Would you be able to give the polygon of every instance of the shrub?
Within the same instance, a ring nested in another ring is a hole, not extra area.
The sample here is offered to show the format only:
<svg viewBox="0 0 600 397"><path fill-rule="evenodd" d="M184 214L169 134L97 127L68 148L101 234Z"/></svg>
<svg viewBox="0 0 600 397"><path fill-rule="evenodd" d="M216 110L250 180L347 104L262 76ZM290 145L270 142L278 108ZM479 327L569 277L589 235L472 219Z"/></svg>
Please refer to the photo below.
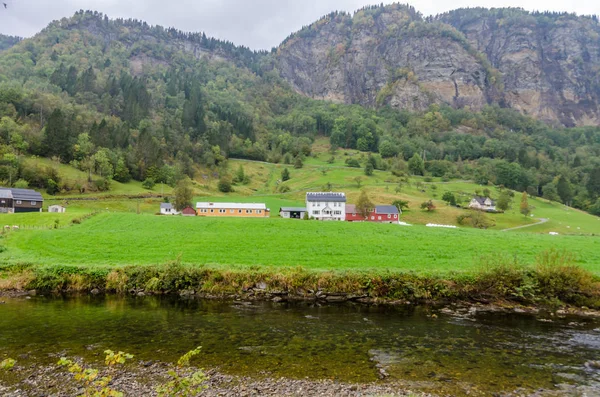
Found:
<svg viewBox="0 0 600 397"><path fill-rule="evenodd" d="M147 178L143 181L142 186L145 189L152 190L155 186L156 183L155 182L154 178Z"/></svg>
<svg viewBox="0 0 600 397"><path fill-rule="evenodd" d="M8 358L0 362L0 369L3 370L11 370L14 366L16 364L16 360L9 358Z"/></svg>
<svg viewBox="0 0 600 397"><path fill-rule="evenodd" d="M427 201L422 203L420 207L425 210L429 212L432 211L434 211L436 208L431 199Z"/></svg>
<svg viewBox="0 0 600 397"><path fill-rule="evenodd" d="M372 176L374 171L374 168L372 164L371 163L367 163L365 167L364 172L366 176Z"/></svg>
<svg viewBox="0 0 600 397"><path fill-rule="evenodd" d="M297 169L301 169L303 166L303 162L301 157L299 156L298 155L294 161L294 168Z"/></svg>
<svg viewBox="0 0 600 397"><path fill-rule="evenodd" d="M227 193L233 192L233 189L231 181L227 176L222 176L224 177L221 177L218 183L218 189L220 192Z"/></svg>
<svg viewBox="0 0 600 397"><path fill-rule="evenodd" d="M360 163L357 159L351 158L349 158L345 160L345 164L349 167L356 168L361 168Z"/></svg>

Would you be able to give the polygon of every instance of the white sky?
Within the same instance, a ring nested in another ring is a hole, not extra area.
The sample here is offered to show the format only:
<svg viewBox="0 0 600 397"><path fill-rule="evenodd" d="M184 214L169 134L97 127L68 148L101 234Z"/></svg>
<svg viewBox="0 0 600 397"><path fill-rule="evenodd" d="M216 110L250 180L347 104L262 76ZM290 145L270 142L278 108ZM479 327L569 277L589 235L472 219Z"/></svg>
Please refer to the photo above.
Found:
<svg viewBox="0 0 600 397"><path fill-rule="evenodd" d="M332 11L338 10L353 11L365 5L382 3L381 1L355 0L0 0L8 4L6 10L0 3L0 33L29 37L38 32L53 20L71 16L79 9L100 11L112 18L119 17L139 19L151 23L193 32L204 31L209 36L231 41L239 45L245 45L253 49L268 49L277 45L291 33ZM416 0L409 3L426 16L432 15L463 7L520 7L532 11L565 11L580 14L600 14L600 0L573 0L566 2L555 0Z"/></svg>

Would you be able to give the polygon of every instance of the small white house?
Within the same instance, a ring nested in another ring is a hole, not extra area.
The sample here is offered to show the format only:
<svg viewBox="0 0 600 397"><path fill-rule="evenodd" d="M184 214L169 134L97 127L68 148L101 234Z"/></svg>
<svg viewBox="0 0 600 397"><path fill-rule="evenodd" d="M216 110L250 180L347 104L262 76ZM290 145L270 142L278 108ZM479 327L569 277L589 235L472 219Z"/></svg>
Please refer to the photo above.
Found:
<svg viewBox="0 0 600 397"><path fill-rule="evenodd" d="M306 194L306 207L309 217L319 220L344 221L346 220L346 197L345 193L327 192L310 192Z"/></svg>
<svg viewBox="0 0 600 397"><path fill-rule="evenodd" d="M481 197L477 196L472 199L469 205L469 208L472 209L483 211L496 211L496 202L488 197Z"/></svg>
<svg viewBox="0 0 600 397"><path fill-rule="evenodd" d="M53 205L48 207L48 212L53 213L64 213L66 212L66 208L64 206L58 205Z"/></svg>
<svg viewBox="0 0 600 397"><path fill-rule="evenodd" d="M179 212L177 212L171 203L161 203L160 207L160 211L161 215L179 215Z"/></svg>

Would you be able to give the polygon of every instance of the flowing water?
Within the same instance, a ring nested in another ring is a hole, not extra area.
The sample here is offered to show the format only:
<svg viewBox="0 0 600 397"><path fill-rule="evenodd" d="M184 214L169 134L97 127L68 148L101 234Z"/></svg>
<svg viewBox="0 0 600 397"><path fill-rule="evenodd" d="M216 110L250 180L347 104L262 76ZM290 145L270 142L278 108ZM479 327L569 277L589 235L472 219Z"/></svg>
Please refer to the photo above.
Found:
<svg viewBox="0 0 600 397"><path fill-rule="evenodd" d="M446 315L426 307L372 307L361 305L327 305L255 303L251 304L149 297L147 298L87 297L8 299L0 307L0 357L22 357L23 361L56 362L56 354L85 357L90 360L99 360L105 349L122 350L134 354L136 359L174 361L182 354L198 346L204 347L198 361L205 368L216 368L225 373L263 377L331 379L347 382L378 382L383 373L388 375L385 381L395 381L414 389L455 395L467 393L484 395L501 391L552 389L558 384L586 385L600 396L600 372L588 363L600 359L600 320L577 318L553 318L552 322L538 316L519 314L480 314L470 318Z"/></svg>

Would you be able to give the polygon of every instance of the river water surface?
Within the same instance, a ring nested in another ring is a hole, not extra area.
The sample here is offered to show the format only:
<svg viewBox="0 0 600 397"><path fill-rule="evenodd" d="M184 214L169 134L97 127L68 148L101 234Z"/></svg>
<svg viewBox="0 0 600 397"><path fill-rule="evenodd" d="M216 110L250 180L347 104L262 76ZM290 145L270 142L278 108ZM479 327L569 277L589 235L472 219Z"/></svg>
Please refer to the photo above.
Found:
<svg viewBox="0 0 600 397"><path fill-rule="evenodd" d="M21 361L56 362L55 354L84 357L90 360L100 360L105 349L122 350L133 354L140 360L176 361L179 356L197 346L203 346L198 361L203 368L217 368L224 373L262 377L333 379L345 382L398 382L412 389L457 395L466 393L479 394L520 390L555 389L558 384L585 385L600 396L600 371L589 364L592 360L600 360L600 321L591 319L491 313L464 317L444 314L428 307L372 307L352 304L320 306L305 304L237 303L157 298L83 297L55 298L35 297L31 299L7 299L0 307L0 357L22 357Z"/></svg>

